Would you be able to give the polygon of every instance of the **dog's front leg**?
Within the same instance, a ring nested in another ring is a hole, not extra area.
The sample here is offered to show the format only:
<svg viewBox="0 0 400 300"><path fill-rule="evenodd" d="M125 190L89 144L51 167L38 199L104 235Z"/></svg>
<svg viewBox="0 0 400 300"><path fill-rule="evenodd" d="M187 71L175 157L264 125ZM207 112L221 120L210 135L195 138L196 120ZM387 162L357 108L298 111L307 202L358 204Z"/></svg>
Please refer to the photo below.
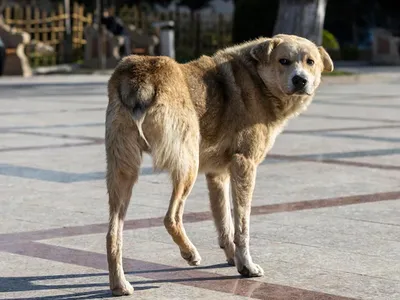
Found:
<svg viewBox="0 0 400 300"><path fill-rule="evenodd" d="M246 277L258 277L263 275L263 269L258 265L253 263L249 249L249 235L250 217L252 196L255 184L256 171L257 166L253 160L241 154L235 154L231 166L231 178L234 213L235 228L234 241L236 246L235 255L235 262L239 273Z"/></svg>

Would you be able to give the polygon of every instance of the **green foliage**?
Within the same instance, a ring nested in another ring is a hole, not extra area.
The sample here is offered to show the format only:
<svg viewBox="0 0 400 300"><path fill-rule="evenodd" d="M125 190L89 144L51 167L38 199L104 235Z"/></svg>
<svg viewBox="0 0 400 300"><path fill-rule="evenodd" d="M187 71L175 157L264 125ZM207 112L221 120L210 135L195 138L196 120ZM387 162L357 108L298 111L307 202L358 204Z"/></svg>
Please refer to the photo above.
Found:
<svg viewBox="0 0 400 300"><path fill-rule="evenodd" d="M341 49L337 40L334 36L333 34L326 30L323 30L323 42L322 44L325 49L337 50Z"/></svg>
<svg viewBox="0 0 400 300"><path fill-rule="evenodd" d="M238 43L262 36L268 37L272 35L278 9L279 0L241 0L237 0L235 6L233 26L233 42Z"/></svg>

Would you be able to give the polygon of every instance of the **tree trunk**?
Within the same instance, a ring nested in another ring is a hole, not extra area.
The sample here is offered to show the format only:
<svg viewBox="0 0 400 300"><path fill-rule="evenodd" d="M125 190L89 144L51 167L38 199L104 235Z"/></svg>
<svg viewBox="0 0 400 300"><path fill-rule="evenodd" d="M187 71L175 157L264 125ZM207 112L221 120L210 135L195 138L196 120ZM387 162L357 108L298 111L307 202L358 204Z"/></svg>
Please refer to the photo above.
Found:
<svg viewBox="0 0 400 300"><path fill-rule="evenodd" d="M274 34L284 33L297 35L311 40L320 46L322 43L322 36L327 0L280 0L278 15L274 29Z"/></svg>
<svg viewBox="0 0 400 300"><path fill-rule="evenodd" d="M65 16L66 16L65 20L65 24L64 51L64 62L67 63L73 63L73 30L72 32L73 26L72 21L73 21L72 17L73 11L73 4L71 0L64 0Z"/></svg>

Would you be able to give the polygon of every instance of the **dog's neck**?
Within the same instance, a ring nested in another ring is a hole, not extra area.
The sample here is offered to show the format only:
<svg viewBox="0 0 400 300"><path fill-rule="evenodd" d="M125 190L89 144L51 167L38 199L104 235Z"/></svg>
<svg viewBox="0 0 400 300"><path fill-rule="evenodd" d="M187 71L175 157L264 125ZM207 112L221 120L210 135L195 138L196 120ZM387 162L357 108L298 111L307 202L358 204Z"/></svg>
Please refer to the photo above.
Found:
<svg viewBox="0 0 400 300"><path fill-rule="evenodd" d="M280 98L273 97L272 100L275 114L278 121L285 121L297 116L301 113L306 110L308 106L311 102L313 98L313 95L301 96L295 95L291 95L293 96L288 96Z"/></svg>
<svg viewBox="0 0 400 300"><path fill-rule="evenodd" d="M263 103L266 108L266 111L269 112L269 122L278 123L285 122L292 118L297 116L301 113L306 110L308 106L312 101L314 95L287 95L283 94L279 96L275 95L257 72L257 79L263 87L264 100Z"/></svg>

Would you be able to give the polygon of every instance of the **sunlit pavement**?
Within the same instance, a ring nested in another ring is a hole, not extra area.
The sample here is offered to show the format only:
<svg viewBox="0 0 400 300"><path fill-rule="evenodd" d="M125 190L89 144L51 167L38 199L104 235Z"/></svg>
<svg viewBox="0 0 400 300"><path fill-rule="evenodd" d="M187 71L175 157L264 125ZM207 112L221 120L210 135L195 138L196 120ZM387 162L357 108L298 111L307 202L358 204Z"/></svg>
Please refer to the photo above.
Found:
<svg viewBox="0 0 400 300"><path fill-rule="evenodd" d="M240 279L234 267L228 267L218 246L214 227L210 215L204 176L200 176L187 202L186 231L203 258L201 267L189 267L180 256L179 251L163 228L162 218L167 209L171 189L167 174L152 174L150 158L146 157L139 182L135 187L127 218L124 245L125 268L128 279L135 288L133 299L238 299L248 297L263 299L355 299L400 300L400 80L387 76L378 80L327 79L307 112L291 122L280 136L267 160L259 167L251 221L251 247L253 260L264 268L265 277L252 279ZM108 217L107 196L104 181L105 159L103 143L107 76L94 75L27 79L7 78L0 80L0 207L1 211L0 234L0 299L87 299L110 298L105 250L105 239Z"/></svg>

